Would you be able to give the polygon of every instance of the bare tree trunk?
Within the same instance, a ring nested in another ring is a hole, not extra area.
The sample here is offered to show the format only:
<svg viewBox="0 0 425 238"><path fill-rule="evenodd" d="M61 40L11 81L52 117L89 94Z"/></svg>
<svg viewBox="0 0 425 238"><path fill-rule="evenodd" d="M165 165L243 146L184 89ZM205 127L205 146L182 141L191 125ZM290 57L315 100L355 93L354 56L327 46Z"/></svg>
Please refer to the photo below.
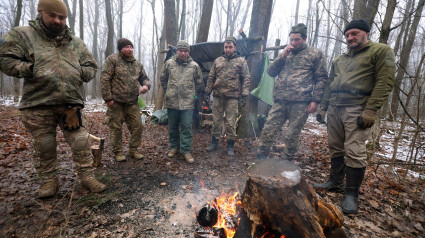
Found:
<svg viewBox="0 0 425 238"><path fill-rule="evenodd" d="M68 10L68 15L69 27L72 31L72 34L75 34L74 29L75 31L76 14L77 0L73 0L72 3L72 9L70 8L68 0L64 0L64 2Z"/></svg>
<svg viewBox="0 0 425 238"><path fill-rule="evenodd" d="M383 21L379 41L381 43L387 44L390 32L394 29L391 29L391 25L395 10L397 4L397 0L388 0L386 10L385 16Z"/></svg>
<svg viewBox="0 0 425 238"><path fill-rule="evenodd" d="M367 20L372 29L373 25L373 22L379 7L379 0L355 0L354 2L353 15L353 19L363 19Z"/></svg>
<svg viewBox="0 0 425 238"><path fill-rule="evenodd" d="M124 6L123 0L119 0L119 8L118 15L119 27L118 38L122 38L123 36L122 32L124 31L122 31L123 25L123 4Z"/></svg>
<svg viewBox="0 0 425 238"><path fill-rule="evenodd" d="M299 10L300 0L297 0L295 14L295 25L298 24ZM307 22L309 19L310 18L307 18ZM311 2L311 1L312 0L308 1Z"/></svg>
<svg viewBox="0 0 425 238"><path fill-rule="evenodd" d="M406 71L408 67L409 60L411 51L414 44L415 36L416 38L416 33L420 20L422 16L422 11L424 6L425 0L420 0L416 11L414 17L413 22L410 28L407 41L403 43L402 50L400 56L398 72L396 76L395 82L395 86L393 91L393 95L391 103L391 111L392 119L396 120L397 116L397 112L399 104L398 103L398 98L400 95L400 87L404 77Z"/></svg>
<svg viewBox="0 0 425 238"><path fill-rule="evenodd" d="M198 33L196 41L198 43L203 42L207 42L208 40L208 34L209 32L212 15L213 6L214 0L204 0L204 3L202 7L201 19L199 25L198 29Z"/></svg>
<svg viewBox="0 0 425 238"><path fill-rule="evenodd" d="M114 45L114 26L112 17L111 6L111 0L105 0L105 7L106 15L108 30L107 44L105 52L105 58L112 54L113 54L114 50L113 51Z"/></svg>
<svg viewBox="0 0 425 238"><path fill-rule="evenodd" d="M248 14L251 4L252 4L253 0L248 0L248 3L244 12L244 14L242 18L241 23L240 29L242 29L243 31L245 24ZM276 0L274 0L273 7L274 5Z"/></svg>
<svg viewBox="0 0 425 238"><path fill-rule="evenodd" d="M267 40L273 2L272 0L254 0L252 10L249 34L249 38L254 38L259 36L263 36L264 41L256 41L251 44L252 51L260 52L264 47L265 49ZM256 118L258 110L258 99L249 95L247 106L242 111L242 117L239 124L240 129L238 135L242 138L255 136L259 134L257 121ZM261 78L263 66L262 55L263 54L258 53L251 55L248 59L248 64L250 71L251 78L250 83L250 91L257 87Z"/></svg>
<svg viewBox="0 0 425 238"><path fill-rule="evenodd" d="M182 0L182 8L180 24L179 30L180 32L180 39L184 40L188 40L186 38L185 31L186 33L186 0Z"/></svg>
<svg viewBox="0 0 425 238"><path fill-rule="evenodd" d="M98 43L98 34L99 14L100 16L99 9L99 0L94 0L95 7L94 8L95 14L94 12L93 32L93 37L92 54L93 54L96 61L97 62L99 62ZM100 71L102 70L98 70L96 76L92 81L92 98L99 98L100 96Z"/></svg>
<svg viewBox="0 0 425 238"><path fill-rule="evenodd" d="M321 16L319 16L319 1L317 1L316 4L316 22L315 20L316 24L315 27L313 40L312 45L313 47L317 47L318 40L319 28L321 21Z"/></svg>

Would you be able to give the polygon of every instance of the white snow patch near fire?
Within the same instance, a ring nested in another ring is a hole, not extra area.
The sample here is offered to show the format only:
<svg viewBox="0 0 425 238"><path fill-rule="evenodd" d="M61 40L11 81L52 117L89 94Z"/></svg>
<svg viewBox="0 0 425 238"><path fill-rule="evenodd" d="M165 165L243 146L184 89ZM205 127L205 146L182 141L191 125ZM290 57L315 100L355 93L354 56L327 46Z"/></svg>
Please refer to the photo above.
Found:
<svg viewBox="0 0 425 238"><path fill-rule="evenodd" d="M288 179L293 182L295 183L293 184L298 184L300 182L301 178L301 174L300 170L295 170L293 171L285 171L281 173L282 176Z"/></svg>

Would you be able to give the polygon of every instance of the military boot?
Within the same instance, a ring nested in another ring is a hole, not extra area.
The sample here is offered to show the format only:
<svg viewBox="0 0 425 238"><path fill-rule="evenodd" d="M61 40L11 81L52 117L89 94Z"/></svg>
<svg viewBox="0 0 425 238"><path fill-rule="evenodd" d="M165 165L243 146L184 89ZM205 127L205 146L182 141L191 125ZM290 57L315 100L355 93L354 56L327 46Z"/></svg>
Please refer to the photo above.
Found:
<svg viewBox="0 0 425 238"><path fill-rule="evenodd" d="M178 149L177 148L173 148L168 152L167 156L170 158L174 157L177 153L178 151Z"/></svg>
<svg viewBox="0 0 425 238"><path fill-rule="evenodd" d="M142 159L144 158L143 154L139 153L136 149L133 150L132 148L129 152L129 156L133 158L139 160L137 159Z"/></svg>
<svg viewBox="0 0 425 238"><path fill-rule="evenodd" d="M185 153L187 154L183 154L184 158L185 158L186 162L190 163L194 163L195 162L194 159L190 153Z"/></svg>
<svg viewBox="0 0 425 238"><path fill-rule="evenodd" d="M212 136L211 144L206 148L207 153L208 152L211 152L217 150L219 147L219 139L214 136Z"/></svg>
<svg viewBox="0 0 425 238"><path fill-rule="evenodd" d="M121 152L119 152L115 154L115 159L117 162L121 162L126 160L126 159L125 155Z"/></svg>
<svg viewBox="0 0 425 238"><path fill-rule="evenodd" d="M227 142L227 155L232 156L234 155L234 148L235 140L229 139Z"/></svg>
<svg viewBox="0 0 425 238"><path fill-rule="evenodd" d="M346 183L344 191L344 196L341 205L344 214L353 214L357 213L358 207L358 201L359 189L362 183L364 176L366 167L360 168L358 168L346 167Z"/></svg>
<svg viewBox="0 0 425 238"><path fill-rule="evenodd" d="M331 163L330 176L329 180L325 183L321 184L314 184L313 187L317 188L321 188L325 190L330 191L342 192L344 186L343 182L345 174L345 168L346 168L343 155L339 157L331 158Z"/></svg>
<svg viewBox="0 0 425 238"><path fill-rule="evenodd" d="M98 181L95 177L93 171L92 173L92 168L84 168L79 171L78 172L82 187L87 189L94 193L98 193L102 192L107 188L106 185Z"/></svg>
<svg viewBox="0 0 425 238"><path fill-rule="evenodd" d="M54 178L45 181L44 180L42 186L39 188L38 195L39 198L47 198L52 197L57 193L59 185L58 178Z"/></svg>

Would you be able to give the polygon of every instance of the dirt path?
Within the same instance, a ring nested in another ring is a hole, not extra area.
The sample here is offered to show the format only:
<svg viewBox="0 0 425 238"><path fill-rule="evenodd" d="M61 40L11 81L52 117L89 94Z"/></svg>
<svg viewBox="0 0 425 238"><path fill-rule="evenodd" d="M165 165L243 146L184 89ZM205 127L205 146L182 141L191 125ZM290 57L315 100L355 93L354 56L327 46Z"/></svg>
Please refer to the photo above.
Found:
<svg viewBox="0 0 425 238"><path fill-rule="evenodd" d="M0 130L1 134L0 145L3 149L0 153L0 215L0 237L193 237L193 232L197 227L195 215L200 206L218 196L223 192L229 193L238 190L242 192L245 184L246 163L253 160L256 148L252 141L238 142L235 149L236 154L233 158L226 156L224 150L225 144L221 144L221 150L210 154L204 151L210 140L209 132L195 133L193 155L196 160L195 164L187 164L180 156L176 158L167 158L168 141L166 126L156 125L146 125L143 135L142 151L146 157L140 161L130 159L126 162L116 163L113 159L108 140L103 155L103 167L97 169L96 173L100 180L108 185L108 190L102 194L94 195L82 190L76 177L74 166L70 158L70 148L65 144L62 134L58 133L59 143L58 148L61 171L60 178L61 187L58 195L51 199L39 200L36 196L39 185L37 177L31 163L31 144L27 133L18 119L20 112L10 107L0 106ZM421 231L425 225L424 214L424 204L420 197L410 197L409 219L402 211L395 211L393 201L386 195L389 190L376 177L371 169L367 174L366 185L361 196L359 215L346 216L344 223L346 232L352 237L387 237L401 235L405 237L425 237ZM325 181L329 164L327 156L325 128L314 123L309 123L303 131L300 151L295 161L303 170L307 179L311 183ZM87 128L94 135L107 138L107 127L102 123L104 112L91 112L86 115L90 123ZM338 204L343 195L319 192L326 201ZM396 191L399 197L407 196L408 191ZM399 200L396 209L402 208L406 204ZM125 129L125 144L128 144L128 131Z"/></svg>

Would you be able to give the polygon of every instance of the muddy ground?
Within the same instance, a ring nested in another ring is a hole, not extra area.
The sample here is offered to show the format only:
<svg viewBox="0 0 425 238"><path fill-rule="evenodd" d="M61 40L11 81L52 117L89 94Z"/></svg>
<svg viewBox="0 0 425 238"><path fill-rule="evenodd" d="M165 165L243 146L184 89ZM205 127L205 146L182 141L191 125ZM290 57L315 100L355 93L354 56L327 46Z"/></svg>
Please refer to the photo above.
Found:
<svg viewBox="0 0 425 238"><path fill-rule="evenodd" d="M64 141L62 134L58 129L58 152L60 171L60 191L54 198L41 200L37 198L39 180L32 165L32 147L29 136L19 119L19 111L12 107L0 106L0 215L0 237L193 237L194 230L199 227L196 222L195 215L199 208L222 193L243 192L246 177L247 163L254 160L256 145L254 140L239 141L236 145L235 156L230 157L225 154L223 141L219 151L211 153L204 152L210 141L209 131L194 133L193 148L194 164L188 164L179 156L171 159L166 156L168 146L167 127L163 125L146 125L143 134L143 141L140 150L146 157L138 161L130 158L125 162L115 162L109 147L107 126L103 124L104 112L95 110L86 112L89 123L87 127L89 132L97 136L107 138L102 160L103 166L96 169L96 176L109 187L103 194L92 194L81 188L71 158L70 149ZM368 170L360 198L360 210L358 215L344 216L344 229L350 237L425 237L424 181L412 178L398 186L390 183L396 179L383 167L370 166ZM311 184L325 181L328 173L329 163L326 145L326 128L310 118L302 134L300 150L294 162L302 168L307 181ZM338 205L343 194L318 192L327 201ZM127 146L128 130L124 129L124 141ZM280 143L281 134L275 142ZM274 154L274 158L279 159L279 154Z"/></svg>

